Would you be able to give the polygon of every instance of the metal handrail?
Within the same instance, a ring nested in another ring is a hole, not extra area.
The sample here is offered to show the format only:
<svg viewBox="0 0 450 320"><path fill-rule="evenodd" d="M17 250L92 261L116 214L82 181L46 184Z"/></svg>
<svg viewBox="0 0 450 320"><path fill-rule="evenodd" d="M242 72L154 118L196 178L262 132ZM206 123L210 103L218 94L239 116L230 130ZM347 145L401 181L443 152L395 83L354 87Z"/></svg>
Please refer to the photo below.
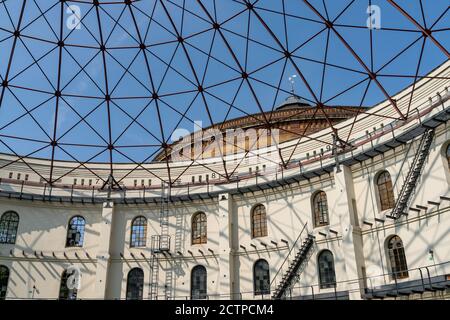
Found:
<svg viewBox="0 0 450 320"><path fill-rule="evenodd" d="M292 251L296 246L296 245L301 238L302 235L304 231L307 227L307 222L306 222L300 232L297 238L292 246L289 251L287 255L282 264L273 278L270 284L270 288L272 288L274 282L276 281L277 277L282 269L287 260L288 261Z"/></svg>

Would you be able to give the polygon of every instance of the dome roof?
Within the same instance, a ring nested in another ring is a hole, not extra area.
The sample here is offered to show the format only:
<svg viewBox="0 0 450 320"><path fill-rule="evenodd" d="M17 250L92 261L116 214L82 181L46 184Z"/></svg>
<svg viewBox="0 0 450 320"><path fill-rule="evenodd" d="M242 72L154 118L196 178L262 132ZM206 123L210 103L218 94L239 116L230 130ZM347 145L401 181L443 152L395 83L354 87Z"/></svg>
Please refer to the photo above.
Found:
<svg viewBox="0 0 450 320"><path fill-rule="evenodd" d="M311 107L311 105L306 100L295 94L294 94L287 97L284 102L277 107L276 110L289 109L301 107Z"/></svg>

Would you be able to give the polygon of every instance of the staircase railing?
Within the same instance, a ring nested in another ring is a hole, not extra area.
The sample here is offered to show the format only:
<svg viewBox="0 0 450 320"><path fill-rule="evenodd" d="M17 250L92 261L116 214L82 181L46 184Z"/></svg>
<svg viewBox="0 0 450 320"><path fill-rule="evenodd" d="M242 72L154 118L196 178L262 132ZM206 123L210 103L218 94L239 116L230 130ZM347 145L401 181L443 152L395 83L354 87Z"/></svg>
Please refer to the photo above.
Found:
<svg viewBox="0 0 450 320"><path fill-rule="evenodd" d="M401 189L394 207L390 215L387 215L387 217L393 219L397 219L401 217L407 207L410 200L412 194L416 188L418 179L423 170L423 166L429 154L432 141L434 137L434 129L428 129L422 136L416 153L407 175L404 181L403 185Z"/></svg>
<svg viewBox="0 0 450 320"><path fill-rule="evenodd" d="M273 297L279 295L278 289L279 285L283 283L283 279L279 280L279 276L284 276L286 272L290 268L292 263L295 262L295 256L291 261L291 255L295 248L297 253L301 249L303 244L302 239L303 234L304 235L305 230L307 231L307 222L301 230L294 243L289 250L289 251L283 262L275 275L272 280L270 284L271 291L273 292Z"/></svg>

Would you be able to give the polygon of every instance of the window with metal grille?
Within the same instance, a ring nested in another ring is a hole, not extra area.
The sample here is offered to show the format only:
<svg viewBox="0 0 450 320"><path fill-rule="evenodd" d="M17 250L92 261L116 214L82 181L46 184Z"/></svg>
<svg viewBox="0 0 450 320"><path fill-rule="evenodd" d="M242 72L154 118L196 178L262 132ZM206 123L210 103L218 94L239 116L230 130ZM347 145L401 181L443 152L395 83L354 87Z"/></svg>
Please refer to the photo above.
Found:
<svg viewBox="0 0 450 320"><path fill-rule="evenodd" d="M379 197L380 202L381 210L385 210L393 208L395 206L395 202L392 181L389 172L385 171L382 171L378 176L377 181L377 185Z"/></svg>
<svg viewBox="0 0 450 320"><path fill-rule="evenodd" d="M253 209L251 215L252 238L264 237L268 235L267 228L267 224L266 209L264 205L260 204L257 204Z"/></svg>
<svg viewBox="0 0 450 320"><path fill-rule="evenodd" d="M82 247L83 245L85 229L85 220L83 217L79 216L75 216L70 219L68 226L67 236L66 243L66 247Z"/></svg>
<svg viewBox="0 0 450 320"><path fill-rule="evenodd" d="M130 247L145 247L146 245L147 233L147 220L144 216L140 216L135 218L132 222L131 228L131 232Z"/></svg>
<svg viewBox="0 0 450 320"><path fill-rule="evenodd" d="M388 255L389 260L391 269L392 277L396 279L403 279L409 277L407 263L403 243L400 237L395 235L390 238L387 243L387 247Z"/></svg>
<svg viewBox="0 0 450 320"><path fill-rule="evenodd" d="M328 212L327 197L325 192L323 191L319 191L314 195L313 200L314 223L315 227L317 227L324 226L329 224L329 217Z"/></svg>
<svg viewBox="0 0 450 320"><path fill-rule="evenodd" d="M207 242L207 219L206 214L202 212L198 212L193 215L192 220L192 244L206 244Z"/></svg>
<svg viewBox="0 0 450 320"><path fill-rule="evenodd" d="M3 214L0 219L0 243L7 244L15 244L16 240L18 227L19 223L19 218L18 214L12 211L8 211Z"/></svg>
<svg viewBox="0 0 450 320"><path fill-rule="evenodd" d="M142 300L143 298L144 275L144 273L142 269L138 268L134 268L129 271L127 279L127 284L126 299L129 300Z"/></svg>
<svg viewBox="0 0 450 320"><path fill-rule="evenodd" d="M197 266L192 269L191 274L191 299L206 299L207 297L207 272L205 267L201 266Z"/></svg>
<svg viewBox="0 0 450 320"><path fill-rule="evenodd" d="M7 289L9 277L9 270L6 266L0 265L0 300L2 300L6 299Z"/></svg>
<svg viewBox="0 0 450 320"><path fill-rule="evenodd" d="M319 276L320 289L335 287L336 283L335 271L333 254L329 250L325 250L320 253L318 258Z"/></svg>
<svg viewBox="0 0 450 320"><path fill-rule="evenodd" d="M76 300L77 296L77 291L79 290L75 289L77 288L69 289L69 277L76 271L70 272L66 270L62 273L60 287L59 295L59 299L64 300Z"/></svg>
<svg viewBox="0 0 450 320"><path fill-rule="evenodd" d="M263 295L270 294L270 276L269 265L267 261L263 259L257 261L254 265L253 275L254 289L254 294L257 295Z"/></svg>

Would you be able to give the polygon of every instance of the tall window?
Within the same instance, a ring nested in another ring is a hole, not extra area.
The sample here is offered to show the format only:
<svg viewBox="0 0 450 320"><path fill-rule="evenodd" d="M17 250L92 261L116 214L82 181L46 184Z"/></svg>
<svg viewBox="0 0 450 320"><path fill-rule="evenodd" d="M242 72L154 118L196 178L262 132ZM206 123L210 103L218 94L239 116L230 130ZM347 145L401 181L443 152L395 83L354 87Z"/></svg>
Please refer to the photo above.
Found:
<svg viewBox="0 0 450 320"><path fill-rule="evenodd" d="M69 283L71 279L70 278L70 277L75 271L70 272L66 270L62 273L61 279L59 296L59 299L64 300L76 300L77 296L77 288L72 288L72 287Z"/></svg>
<svg viewBox="0 0 450 320"><path fill-rule="evenodd" d="M393 279L394 278L399 279L408 278L408 270L406 258L403 243L400 237L395 235L388 240L387 245L388 256L390 264Z"/></svg>
<svg viewBox="0 0 450 320"><path fill-rule="evenodd" d="M321 289L334 287L336 285L336 281L333 255L330 250L325 250L320 253L318 258L319 276L320 287Z"/></svg>
<svg viewBox="0 0 450 320"><path fill-rule="evenodd" d="M328 208L327 201L327 197L325 192L323 191L319 191L314 195L313 200L314 222L315 227L317 227L324 226L329 224Z"/></svg>
<svg viewBox="0 0 450 320"><path fill-rule="evenodd" d="M6 266L0 265L0 300L2 300L6 299L7 288L8 284L9 276L9 270Z"/></svg>
<svg viewBox="0 0 450 320"><path fill-rule="evenodd" d="M270 280L269 265L267 261L262 259L256 262L254 266L253 274L254 280L253 279L254 285L254 294L257 295L269 294L270 292Z"/></svg>
<svg viewBox="0 0 450 320"><path fill-rule="evenodd" d="M450 169L450 143L447 147L446 151L446 155L448 166L449 171Z"/></svg>
<svg viewBox="0 0 450 320"><path fill-rule="evenodd" d="M206 214L202 212L197 212L199 213L194 214L192 218L192 244L206 244L207 242L207 219Z"/></svg>
<svg viewBox="0 0 450 320"><path fill-rule="evenodd" d="M206 299L207 295L207 272L205 267L201 266L197 266L192 269L191 274L191 299Z"/></svg>
<svg viewBox="0 0 450 320"><path fill-rule="evenodd" d="M127 279L127 284L126 299L129 300L142 300L143 298L144 275L144 273L142 269L138 268L134 268L129 271Z"/></svg>
<svg viewBox="0 0 450 320"><path fill-rule="evenodd" d="M69 222L67 234L66 245L66 247L82 247L83 245L84 236L85 230L85 220L83 217L79 216L74 216L76 217L71 218Z"/></svg>
<svg viewBox="0 0 450 320"><path fill-rule="evenodd" d="M252 238L264 237L268 235L267 229L267 225L266 210L265 206L261 204L257 204L253 209L251 215L251 216Z"/></svg>
<svg viewBox="0 0 450 320"><path fill-rule="evenodd" d="M7 244L15 244L17 235L17 231L19 223L19 218L18 214L12 211L11 211L4 213L0 219L0 243Z"/></svg>
<svg viewBox="0 0 450 320"><path fill-rule="evenodd" d="M147 220L144 216L140 216L135 218L132 222L131 229L131 233L130 246L133 247L144 247L146 246L147 234Z"/></svg>
<svg viewBox="0 0 450 320"><path fill-rule="evenodd" d="M395 206L395 202L392 181L389 172L385 171L382 171L378 176L377 181L377 185L379 197L381 208L381 210L385 210L393 208Z"/></svg>

